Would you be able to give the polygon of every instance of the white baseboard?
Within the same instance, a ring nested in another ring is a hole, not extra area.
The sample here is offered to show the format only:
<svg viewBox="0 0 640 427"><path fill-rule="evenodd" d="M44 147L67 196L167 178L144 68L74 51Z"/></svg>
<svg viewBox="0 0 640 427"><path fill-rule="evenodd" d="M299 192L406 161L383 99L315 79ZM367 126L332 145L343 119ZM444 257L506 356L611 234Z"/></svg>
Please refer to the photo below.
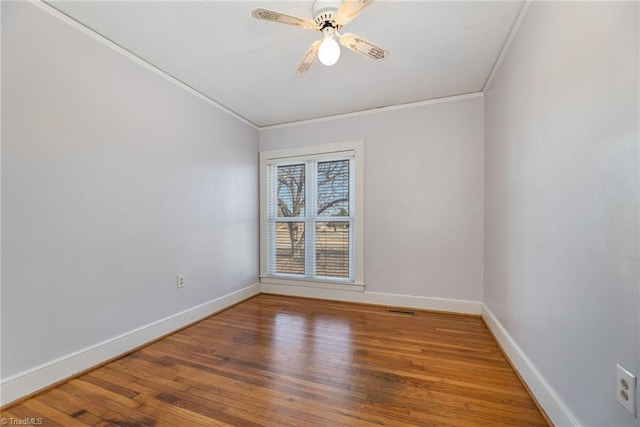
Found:
<svg viewBox="0 0 640 427"><path fill-rule="evenodd" d="M3 406L96 366L197 321L260 293L260 284L256 283L231 293L194 307L81 350L64 356L28 370L3 379L0 383L0 405Z"/></svg>
<svg viewBox="0 0 640 427"><path fill-rule="evenodd" d="M482 303L475 301L448 299L376 292L330 289L306 286L285 285L281 284L262 283L261 288L264 293L331 300L360 303L410 308L454 313L478 315L482 314Z"/></svg>
<svg viewBox="0 0 640 427"><path fill-rule="evenodd" d="M482 317L516 370L520 375L539 404L543 409L551 421L556 426L580 426L579 422L547 382L531 361L522 350L504 327L486 305L482 304Z"/></svg>

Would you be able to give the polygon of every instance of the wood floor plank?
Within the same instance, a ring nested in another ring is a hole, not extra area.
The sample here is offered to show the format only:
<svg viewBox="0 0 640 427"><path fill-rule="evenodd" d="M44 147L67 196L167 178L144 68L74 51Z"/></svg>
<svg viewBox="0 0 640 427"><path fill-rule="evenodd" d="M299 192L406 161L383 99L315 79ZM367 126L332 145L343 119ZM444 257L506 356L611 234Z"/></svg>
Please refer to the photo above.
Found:
<svg viewBox="0 0 640 427"><path fill-rule="evenodd" d="M37 396L35 398L52 407L62 410L69 415L82 421L90 425L95 425L98 421L102 420L104 415L108 410L100 406L95 405L83 398L73 395L58 387Z"/></svg>
<svg viewBox="0 0 640 427"><path fill-rule="evenodd" d="M261 294L139 350L23 402L2 412L18 418L42 417L44 425L145 426L296 426L340 425L355 426L379 425L408 426L547 426L544 418L506 359L480 317L418 311L413 315L389 312L386 307Z"/></svg>
<svg viewBox="0 0 640 427"><path fill-rule="evenodd" d="M10 407L12 414L7 424L8 426L10 422L16 422L17 419L19 423L29 419L26 423L42 425L53 427L65 426L47 417L39 411L26 406L30 401L26 401L22 404L11 408ZM6 417L3 412L3 417Z"/></svg>
<svg viewBox="0 0 640 427"><path fill-rule="evenodd" d="M44 403L37 399L30 399L24 403L24 406L30 410L36 411L42 414L47 420L47 424L52 421L61 425L71 427L86 427L87 424L59 410Z"/></svg>

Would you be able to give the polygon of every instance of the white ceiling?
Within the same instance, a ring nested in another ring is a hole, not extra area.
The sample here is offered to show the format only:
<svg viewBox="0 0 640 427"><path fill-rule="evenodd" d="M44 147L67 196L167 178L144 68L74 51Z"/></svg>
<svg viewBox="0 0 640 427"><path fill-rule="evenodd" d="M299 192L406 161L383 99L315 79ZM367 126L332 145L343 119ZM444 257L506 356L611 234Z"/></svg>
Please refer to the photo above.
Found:
<svg viewBox="0 0 640 427"><path fill-rule="evenodd" d="M328 68L316 61L305 75L296 74L297 65L312 42L321 37L317 32L251 18L251 11L259 6L311 19L312 1L237 1L151 1L133 2L111 1L53 1L49 4L232 111L259 127L481 91L487 80L522 6L523 1L403 1L377 0L341 31L355 33L390 51L389 57L383 62L377 63L344 48L337 64Z"/></svg>

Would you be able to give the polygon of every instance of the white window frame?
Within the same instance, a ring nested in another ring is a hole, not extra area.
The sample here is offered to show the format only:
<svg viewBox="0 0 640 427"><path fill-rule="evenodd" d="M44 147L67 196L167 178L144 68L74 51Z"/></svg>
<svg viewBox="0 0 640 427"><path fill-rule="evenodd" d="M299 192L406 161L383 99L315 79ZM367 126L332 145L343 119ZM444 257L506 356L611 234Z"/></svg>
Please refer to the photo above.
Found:
<svg viewBox="0 0 640 427"><path fill-rule="evenodd" d="M335 143L266 151L260 152L260 283L279 285L291 285L341 290L364 291L364 166L364 140L353 140ZM268 252L267 183L268 165L276 160L285 162L313 158L329 158L342 155L350 154L354 156L353 162L355 167L354 181L355 195L350 196L354 199L353 207L354 213L353 241L350 245L353 251L352 256L353 280L336 278L315 278L281 274L275 275L269 275L267 259Z"/></svg>

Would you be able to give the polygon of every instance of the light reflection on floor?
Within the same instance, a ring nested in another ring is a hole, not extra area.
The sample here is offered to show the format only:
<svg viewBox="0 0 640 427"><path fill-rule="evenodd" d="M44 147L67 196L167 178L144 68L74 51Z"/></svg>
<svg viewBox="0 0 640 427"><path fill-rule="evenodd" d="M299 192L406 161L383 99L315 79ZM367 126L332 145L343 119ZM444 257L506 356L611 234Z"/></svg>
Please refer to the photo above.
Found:
<svg viewBox="0 0 640 427"><path fill-rule="evenodd" d="M273 319L273 332L271 354L267 357L274 371L285 374L292 372L305 372L305 378L296 378L298 380L330 383L340 378L343 382L352 359L351 326L348 320L333 316L320 315L311 313L306 314L294 313L277 313Z"/></svg>

